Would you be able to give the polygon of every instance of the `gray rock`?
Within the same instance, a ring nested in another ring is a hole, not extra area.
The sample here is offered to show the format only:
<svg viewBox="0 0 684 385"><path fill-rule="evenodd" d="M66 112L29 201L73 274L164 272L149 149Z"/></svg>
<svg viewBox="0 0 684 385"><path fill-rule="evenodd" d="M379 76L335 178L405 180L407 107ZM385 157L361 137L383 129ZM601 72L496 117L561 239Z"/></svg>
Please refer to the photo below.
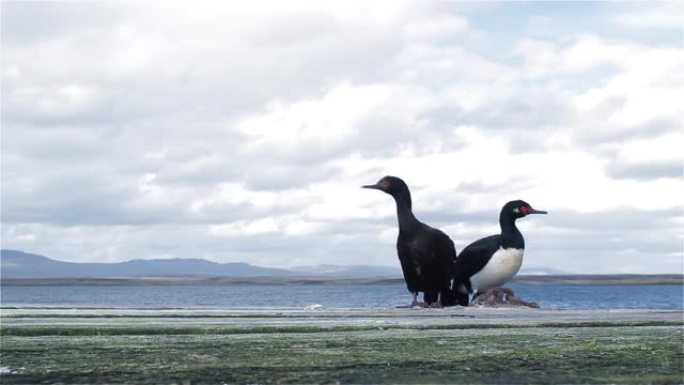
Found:
<svg viewBox="0 0 684 385"><path fill-rule="evenodd" d="M471 302L471 306L494 307L517 307L540 308L538 304L534 302L528 302L516 296L514 292L511 289L500 287L490 289L474 298Z"/></svg>

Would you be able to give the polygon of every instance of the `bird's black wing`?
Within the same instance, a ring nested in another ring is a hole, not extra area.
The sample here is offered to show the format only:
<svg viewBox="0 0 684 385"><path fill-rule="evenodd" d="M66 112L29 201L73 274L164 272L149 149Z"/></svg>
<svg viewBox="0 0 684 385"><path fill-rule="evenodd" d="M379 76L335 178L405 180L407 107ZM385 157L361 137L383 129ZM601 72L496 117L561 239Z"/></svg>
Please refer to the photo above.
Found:
<svg viewBox="0 0 684 385"><path fill-rule="evenodd" d="M438 230L422 224L420 228L409 235L400 233L397 243L398 254L408 289L412 292L435 291L434 296L443 286L448 288L452 276L453 262L456 257L455 249L449 236Z"/></svg>
<svg viewBox="0 0 684 385"><path fill-rule="evenodd" d="M423 225L421 231L417 233L413 255L414 259L414 264L418 267L424 282L425 302L430 304L436 302L440 293L444 296L450 294L451 281L453 274L453 267L456 256L454 244L446 234L439 230Z"/></svg>
<svg viewBox="0 0 684 385"><path fill-rule="evenodd" d="M413 253L413 249L411 246L411 242L405 239L400 236L397 242L397 251L405 281L409 292L416 293L424 290L422 283L422 277L418 275L414 261Z"/></svg>
<svg viewBox="0 0 684 385"><path fill-rule="evenodd" d="M485 267L489 260L499 247L501 242L500 235L493 235L481 239L472 243L463 249L456 260L454 278L455 276L455 287L459 284L465 284L469 291L471 291L469 278Z"/></svg>
<svg viewBox="0 0 684 385"><path fill-rule="evenodd" d="M434 267L433 279L436 285L439 285L437 293L441 295L441 304L444 306L452 306L457 304L464 305L468 303L468 296L452 290L452 281L455 273L457 254L453 241L446 234L436 229L434 233L436 248L436 259ZM437 295L434 291L430 293L426 293L426 302L437 302Z"/></svg>

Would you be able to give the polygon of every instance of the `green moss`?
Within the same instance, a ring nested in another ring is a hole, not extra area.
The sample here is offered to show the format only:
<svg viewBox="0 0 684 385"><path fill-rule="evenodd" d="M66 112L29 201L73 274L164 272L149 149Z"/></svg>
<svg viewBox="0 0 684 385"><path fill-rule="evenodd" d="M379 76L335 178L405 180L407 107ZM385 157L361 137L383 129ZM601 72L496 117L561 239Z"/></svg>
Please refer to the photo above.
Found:
<svg viewBox="0 0 684 385"><path fill-rule="evenodd" d="M538 319L535 313L499 313L487 319L465 319L460 315L420 312L379 313L375 312L279 313L226 313L214 315L132 311L127 314L99 314L86 311L32 314L23 311L2 318L0 364L15 372L2 375L2 384L57 383L215 384L220 383L488 383L683 383L682 321L676 315L655 322L653 316L623 320L606 319L598 311L593 321L557 321L552 313Z"/></svg>
<svg viewBox="0 0 684 385"><path fill-rule="evenodd" d="M34 337L8 335L2 336L2 364L19 372L11 375L3 375L2 384L51 382L66 383L137 383L142 384L175 383L344 383L597 383L681 383L683 373L682 328L671 326L603 327L572 328L458 329L332 330L314 334L289 331L279 333L217 334L206 328L204 334L171 335L167 334L64 336L57 335Z"/></svg>
<svg viewBox="0 0 684 385"><path fill-rule="evenodd" d="M673 326L684 325L684 320L680 321L663 321L648 320L644 321L593 321L571 322L563 322L541 323L535 326L540 327L604 327L627 326Z"/></svg>
<svg viewBox="0 0 684 385"><path fill-rule="evenodd" d="M456 330L479 329L528 329L589 327L593 328L610 327L667 326L680 326L684 323L677 321L632 321L608 322L589 321L585 322L566 322L531 324L517 324L513 325L488 323L423 324L393 324L371 325L336 325L328 326L306 325L271 326L251 326L247 324L239 326L218 326L214 324L199 326L171 326L164 324L149 326L143 326L134 324L121 326L94 325L70 325L48 326L38 325L4 326L0 331L0 335L7 336L94 336L137 335L192 335L267 334L294 333L321 333L390 330Z"/></svg>

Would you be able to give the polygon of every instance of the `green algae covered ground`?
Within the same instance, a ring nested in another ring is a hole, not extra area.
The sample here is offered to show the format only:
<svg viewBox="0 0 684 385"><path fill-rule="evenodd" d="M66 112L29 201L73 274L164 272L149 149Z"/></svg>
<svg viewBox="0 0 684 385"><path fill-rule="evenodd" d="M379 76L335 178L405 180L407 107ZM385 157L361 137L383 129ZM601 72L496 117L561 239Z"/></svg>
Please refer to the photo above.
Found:
<svg viewBox="0 0 684 385"><path fill-rule="evenodd" d="M225 311L26 308L4 308L2 312L0 375L2 384L64 383L69 384L111 383L164 384L283 383L487 383L683 383L684 361L681 311L580 311L453 308L438 310L382 309L345 309L314 311L284 310L229 310Z"/></svg>

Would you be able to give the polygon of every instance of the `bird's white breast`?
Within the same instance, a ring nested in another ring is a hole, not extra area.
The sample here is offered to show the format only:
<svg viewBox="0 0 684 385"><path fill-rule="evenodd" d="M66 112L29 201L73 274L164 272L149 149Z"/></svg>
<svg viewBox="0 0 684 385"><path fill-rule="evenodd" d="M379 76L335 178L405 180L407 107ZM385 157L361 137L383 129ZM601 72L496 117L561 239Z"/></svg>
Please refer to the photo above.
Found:
<svg viewBox="0 0 684 385"><path fill-rule="evenodd" d="M492 256L484 268L475 274L470 278L473 291L483 292L491 288L501 286L508 282L518 271L521 266L523 257L524 249L508 248L499 248Z"/></svg>

